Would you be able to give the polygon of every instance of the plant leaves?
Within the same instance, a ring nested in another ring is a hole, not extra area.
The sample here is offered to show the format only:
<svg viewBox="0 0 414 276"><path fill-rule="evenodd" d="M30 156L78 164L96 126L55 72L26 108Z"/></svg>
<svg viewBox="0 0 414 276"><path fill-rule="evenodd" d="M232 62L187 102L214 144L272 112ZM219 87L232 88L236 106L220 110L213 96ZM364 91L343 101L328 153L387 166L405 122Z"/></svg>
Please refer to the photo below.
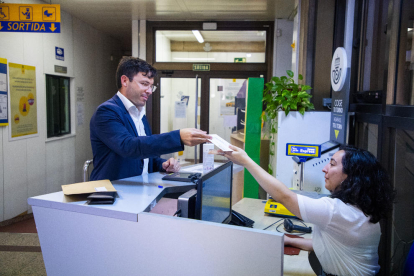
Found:
<svg viewBox="0 0 414 276"><path fill-rule="evenodd" d="M293 110L297 110L297 104L294 102L293 101L290 105L290 108Z"/></svg>
<svg viewBox="0 0 414 276"><path fill-rule="evenodd" d="M286 71L289 77L293 78L294 74L293 71L289 70Z"/></svg>
<svg viewBox="0 0 414 276"><path fill-rule="evenodd" d="M275 76L271 78L272 81L276 83L280 82L280 78Z"/></svg>
<svg viewBox="0 0 414 276"><path fill-rule="evenodd" d="M303 76L300 74L299 73L298 78L299 80L303 80Z"/></svg>
<svg viewBox="0 0 414 276"><path fill-rule="evenodd" d="M300 109L298 110L300 114L304 115L305 111L305 108L304 107L300 107L302 108L298 108Z"/></svg>
<svg viewBox="0 0 414 276"><path fill-rule="evenodd" d="M283 109L285 109L286 110L289 105L289 102L285 100L283 102L282 100L282 105Z"/></svg>
<svg viewBox="0 0 414 276"><path fill-rule="evenodd" d="M314 110L315 109L313 104L311 103L309 103L307 109L308 110Z"/></svg>
<svg viewBox="0 0 414 276"><path fill-rule="evenodd" d="M306 91L311 89L313 88L307 85L303 85L302 87L301 85L301 90L304 91Z"/></svg>
<svg viewBox="0 0 414 276"><path fill-rule="evenodd" d="M299 97L304 98L308 98L310 96L307 92L303 91L301 92L299 92L298 95Z"/></svg>

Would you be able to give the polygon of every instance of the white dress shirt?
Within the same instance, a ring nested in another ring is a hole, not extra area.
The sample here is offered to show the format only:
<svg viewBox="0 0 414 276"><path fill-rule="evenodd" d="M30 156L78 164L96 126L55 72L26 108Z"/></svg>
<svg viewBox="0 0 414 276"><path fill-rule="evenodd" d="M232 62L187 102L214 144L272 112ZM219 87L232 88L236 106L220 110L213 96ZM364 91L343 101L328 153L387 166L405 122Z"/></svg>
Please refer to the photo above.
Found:
<svg viewBox="0 0 414 276"><path fill-rule="evenodd" d="M144 125L142 121L143 116L145 115L145 111L143 107L138 108L129 100L121 93L118 90L117 95L120 98L131 117L135 125L137 132L139 136L146 136ZM147 158L145 159L144 160L144 164L142 174L148 174L148 165L149 159Z"/></svg>

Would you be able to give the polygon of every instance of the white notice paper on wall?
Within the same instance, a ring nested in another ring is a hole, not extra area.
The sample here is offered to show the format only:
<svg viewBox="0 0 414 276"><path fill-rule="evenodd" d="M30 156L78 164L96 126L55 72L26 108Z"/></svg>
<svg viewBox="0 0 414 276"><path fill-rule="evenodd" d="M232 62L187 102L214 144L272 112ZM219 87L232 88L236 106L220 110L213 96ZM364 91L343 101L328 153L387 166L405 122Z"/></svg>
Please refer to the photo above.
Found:
<svg viewBox="0 0 414 276"><path fill-rule="evenodd" d="M212 138L208 140L215 145L220 149L223 151L228 151L232 152L233 150L229 148L229 142L228 142L216 134L207 134L213 137Z"/></svg>
<svg viewBox="0 0 414 276"><path fill-rule="evenodd" d="M184 101L176 101L175 104L175 118L186 118L186 102Z"/></svg>
<svg viewBox="0 0 414 276"><path fill-rule="evenodd" d="M6 92L7 90L7 75L2 73L0 73L0 91L2 91Z"/></svg>

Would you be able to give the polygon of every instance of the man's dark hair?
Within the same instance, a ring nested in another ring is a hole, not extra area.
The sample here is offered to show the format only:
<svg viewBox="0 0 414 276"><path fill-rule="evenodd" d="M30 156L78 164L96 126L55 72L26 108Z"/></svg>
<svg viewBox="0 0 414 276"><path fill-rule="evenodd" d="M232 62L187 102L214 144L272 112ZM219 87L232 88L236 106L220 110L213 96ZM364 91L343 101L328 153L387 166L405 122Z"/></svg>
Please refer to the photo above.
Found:
<svg viewBox="0 0 414 276"><path fill-rule="evenodd" d="M370 216L370 223L376 223L381 219L386 217L387 213L391 210L395 193L391 184L388 174L375 157L368 151L351 146L343 145L338 149L346 151L342 159L343 173L347 174L347 178L334 190L331 197L339 199L345 203L353 205L360 209L365 215Z"/></svg>
<svg viewBox="0 0 414 276"><path fill-rule="evenodd" d="M152 78L156 77L157 73L156 69L150 65L150 64L143 60L138 58L132 57L123 57L120 61L117 68L116 75L116 79L117 87L119 90L122 86L121 80L121 76L124 75L128 77L131 82L133 81L133 77L140 72L142 72L144 76L147 76L148 78Z"/></svg>

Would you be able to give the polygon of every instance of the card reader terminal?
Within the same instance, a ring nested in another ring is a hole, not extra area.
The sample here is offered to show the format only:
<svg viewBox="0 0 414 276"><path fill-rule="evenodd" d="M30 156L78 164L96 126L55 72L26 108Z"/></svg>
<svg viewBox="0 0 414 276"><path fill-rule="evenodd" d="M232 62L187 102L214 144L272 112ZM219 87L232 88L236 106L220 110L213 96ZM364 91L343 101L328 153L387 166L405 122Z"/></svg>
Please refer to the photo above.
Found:
<svg viewBox="0 0 414 276"><path fill-rule="evenodd" d="M188 172L190 173L184 172L186 173L180 172L175 172L177 173L172 173L165 176L161 179L164 180L176 181L185 182L194 182L201 177L202 174L200 173L194 173Z"/></svg>

